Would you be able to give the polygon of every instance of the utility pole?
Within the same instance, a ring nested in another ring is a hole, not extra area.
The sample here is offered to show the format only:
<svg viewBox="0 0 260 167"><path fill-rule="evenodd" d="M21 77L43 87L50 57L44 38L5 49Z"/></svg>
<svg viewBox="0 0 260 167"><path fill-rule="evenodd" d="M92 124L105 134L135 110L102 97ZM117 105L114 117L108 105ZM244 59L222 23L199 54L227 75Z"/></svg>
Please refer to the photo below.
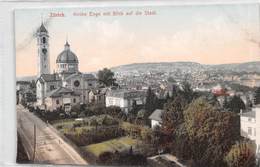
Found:
<svg viewBox="0 0 260 167"><path fill-rule="evenodd" d="M36 126L34 123L34 140L33 138L34 142L33 153L33 162L35 162L36 148Z"/></svg>

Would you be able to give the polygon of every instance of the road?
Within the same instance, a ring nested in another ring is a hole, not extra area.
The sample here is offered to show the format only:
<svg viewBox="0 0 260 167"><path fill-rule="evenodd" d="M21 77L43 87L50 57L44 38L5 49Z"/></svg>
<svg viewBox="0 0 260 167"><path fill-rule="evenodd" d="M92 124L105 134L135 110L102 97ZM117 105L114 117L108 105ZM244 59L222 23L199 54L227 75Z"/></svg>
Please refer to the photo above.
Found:
<svg viewBox="0 0 260 167"><path fill-rule="evenodd" d="M23 144L25 145L27 151L32 158L34 147L34 124L36 128L36 150L34 163L43 164L41 163L52 164L62 164L85 165L89 164L76 152L74 148L61 138L51 127L36 116L20 105L17 105L16 110L17 108L17 125L18 131L21 136Z"/></svg>

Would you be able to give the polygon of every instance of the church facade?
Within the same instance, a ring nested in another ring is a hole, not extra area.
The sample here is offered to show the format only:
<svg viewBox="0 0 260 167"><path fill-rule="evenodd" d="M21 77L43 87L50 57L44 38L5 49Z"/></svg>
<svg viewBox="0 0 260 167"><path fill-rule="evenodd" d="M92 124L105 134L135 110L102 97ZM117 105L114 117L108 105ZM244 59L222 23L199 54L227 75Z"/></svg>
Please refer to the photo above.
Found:
<svg viewBox="0 0 260 167"><path fill-rule="evenodd" d="M79 104L85 104L89 102L89 91L96 88L98 85L97 80L93 74L84 74L79 71L79 61L75 53L71 51L70 45L67 40L64 46L64 50L57 56L56 63L56 72L51 74L50 72L49 43L49 34L43 23L37 31L37 38L38 52L37 65L38 71L37 75L36 88L37 106L44 110L53 111L62 108L66 111L70 110L72 106Z"/></svg>

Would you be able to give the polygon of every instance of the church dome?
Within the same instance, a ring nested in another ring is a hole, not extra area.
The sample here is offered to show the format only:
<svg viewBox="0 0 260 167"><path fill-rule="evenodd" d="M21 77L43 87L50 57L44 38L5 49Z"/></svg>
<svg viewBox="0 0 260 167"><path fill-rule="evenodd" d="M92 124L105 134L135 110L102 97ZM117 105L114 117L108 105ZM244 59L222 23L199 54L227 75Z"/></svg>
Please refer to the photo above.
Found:
<svg viewBox="0 0 260 167"><path fill-rule="evenodd" d="M70 50L70 44L69 46L68 42L66 42L64 50L59 54L56 60L56 63L78 63L78 59L76 55Z"/></svg>

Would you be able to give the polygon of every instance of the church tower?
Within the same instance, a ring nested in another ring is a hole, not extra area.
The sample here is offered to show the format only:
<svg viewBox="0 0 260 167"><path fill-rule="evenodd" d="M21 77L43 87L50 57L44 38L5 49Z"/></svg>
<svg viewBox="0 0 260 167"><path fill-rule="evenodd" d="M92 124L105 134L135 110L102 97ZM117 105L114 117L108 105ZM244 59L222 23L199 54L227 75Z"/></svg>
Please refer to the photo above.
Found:
<svg viewBox="0 0 260 167"><path fill-rule="evenodd" d="M37 77L40 77L42 73L43 74L50 74L50 66L49 49L49 37L48 32L43 23L42 23L40 27L38 28L37 33L37 43L38 49L37 66Z"/></svg>

